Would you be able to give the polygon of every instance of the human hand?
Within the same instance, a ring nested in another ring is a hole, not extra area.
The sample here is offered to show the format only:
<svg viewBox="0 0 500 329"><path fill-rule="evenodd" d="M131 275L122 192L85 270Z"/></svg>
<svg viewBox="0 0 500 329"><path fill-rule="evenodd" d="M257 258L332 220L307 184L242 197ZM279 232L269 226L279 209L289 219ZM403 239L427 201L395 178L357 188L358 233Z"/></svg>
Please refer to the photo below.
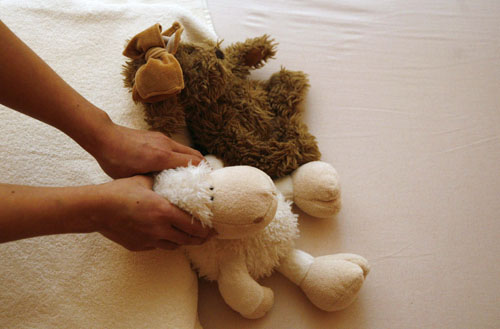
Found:
<svg viewBox="0 0 500 329"><path fill-rule="evenodd" d="M94 219L97 223L97 229L102 235L132 251L148 250L158 248L172 250L181 245L203 244L211 235L213 231L207 227L202 227L201 223L190 215L181 210L156 193L152 191L153 179L147 176L135 176L130 178L120 179L98 186L98 196L101 201Z"/></svg>
<svg viewBox="0 0 500 329"><path fill-rule="evenodd" d="M98 144L91 153L96 159L101 167L107 174L113 178L120 178L178 167L179 166L187 166L190 161L194 165L199 164L203 159L202 153L176 142L160 132L133 129L111 123L102 131L102 135Z"/></svg>

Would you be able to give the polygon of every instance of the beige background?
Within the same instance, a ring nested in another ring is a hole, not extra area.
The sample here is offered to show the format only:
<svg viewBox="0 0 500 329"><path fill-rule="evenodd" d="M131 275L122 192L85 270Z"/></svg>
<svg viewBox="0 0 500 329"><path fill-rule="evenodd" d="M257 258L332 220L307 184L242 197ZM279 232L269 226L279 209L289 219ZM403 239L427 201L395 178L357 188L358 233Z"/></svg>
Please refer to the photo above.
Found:
<svg viewBox="0 0 500 329"><path fill-rule="evenodd" d="M262 282L276 291L276 303L270 314L257 321L244 320L224 304L214 284L201 283L199 304L201 320L207 328L500 328L499 296L500 170L500 1L274 1L256 0L248 1L208 0L217 34L228 43L268 32L280 42L277 58L257 73L257 77L266 78L282 65L309 73L312 85L306 106L310 130L318 137L324 160L332 163L341 175L345 207L336 220L321 221L301 216L300 224L302 235L299 246L315 255L339 252L354 252L366 256L371 262L372 270L358 300L347 310L336 313L325 313L313 307L296 287L278 274Z"/></svg>

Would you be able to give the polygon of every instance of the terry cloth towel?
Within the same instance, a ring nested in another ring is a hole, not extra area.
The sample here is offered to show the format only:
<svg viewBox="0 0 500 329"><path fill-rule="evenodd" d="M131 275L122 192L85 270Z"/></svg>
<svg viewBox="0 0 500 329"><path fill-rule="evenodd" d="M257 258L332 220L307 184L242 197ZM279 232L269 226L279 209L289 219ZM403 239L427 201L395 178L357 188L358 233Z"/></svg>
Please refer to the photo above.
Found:
<svg viewBox="0 0 500 329"><path fill-rule="evenodd" d="M28 239L0 245L0 328L194 328L197 314L197 280L186 259L181 253L158 250L149 252L132 253L97 234L51 236ZM140 108L132 102L131 95L123 86L121 71L125 58L122 54L126 40L157 22L167 27L176 20L185 26L184 40L216 38L204 0L179 0L159 3L117 2L30 1L9 0L0 2L0 19L54 69L64 79L86 98L107 112L115 122L131 127L146 128ZM0 105L0 181L4 183L45 186L65 186L101 183L109 180L92 157L64 134L53 128Z"/></svg>

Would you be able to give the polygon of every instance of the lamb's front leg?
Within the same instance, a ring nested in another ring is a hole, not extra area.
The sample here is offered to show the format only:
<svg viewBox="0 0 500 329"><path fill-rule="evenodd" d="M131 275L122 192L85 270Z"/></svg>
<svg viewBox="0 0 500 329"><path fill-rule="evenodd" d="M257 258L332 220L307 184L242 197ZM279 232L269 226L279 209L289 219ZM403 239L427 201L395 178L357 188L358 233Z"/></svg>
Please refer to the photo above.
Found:
<svg viewBox="0 0 500 329"><path fill-rule="evenodd" d="M273 57L276 53L276 43L272 42L275 40L270 39L268 35L264 35L259 37L248 39L244 42L237 42L224 49L225 56L229 62L233 63L233 73L243 78L250 74L250 69L254 69L262 67L268 59Z"/></svg>
<svg viewBox="0 0 500 329"><path fill-rule="evenodd" d="M338 213L341 207L341 193L338 175L337 171L330 164L320 161L312 161L301 166L290 175L285 176L275 181L277 187L287 200L293 201L298 207L306 213L312 216L322 218L328 218L333 216Z"/></svg>
<svg viewBox="0 0 500 329"><path fill-rule="evenodd" d="M220 271L218 279L219 290L226 303L233 309L241 314L244 318L255 319L264 316L274 303L274 295L271 289L259 285L250 275L243 257L239 256L233 256L220 265Z"/></svg>

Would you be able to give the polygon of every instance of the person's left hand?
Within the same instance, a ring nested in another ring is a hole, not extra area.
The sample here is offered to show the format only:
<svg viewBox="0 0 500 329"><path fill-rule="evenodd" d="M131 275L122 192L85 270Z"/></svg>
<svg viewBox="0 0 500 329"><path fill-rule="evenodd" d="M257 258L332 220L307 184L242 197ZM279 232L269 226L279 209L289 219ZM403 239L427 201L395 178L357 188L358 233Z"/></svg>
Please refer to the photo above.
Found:
<svg viewBox="0 0 500 329"><path fill-rule="evenodd" d="M178 143L161 133L143 130L133 129L118 125L113 123L107 127L96 150L92 154L96 159L101 167L107 174L113 178L121 178L126 177L174 168L181 166L187 166L190 161L194 165L198 165L204 158L200 152Z"/></svg>

